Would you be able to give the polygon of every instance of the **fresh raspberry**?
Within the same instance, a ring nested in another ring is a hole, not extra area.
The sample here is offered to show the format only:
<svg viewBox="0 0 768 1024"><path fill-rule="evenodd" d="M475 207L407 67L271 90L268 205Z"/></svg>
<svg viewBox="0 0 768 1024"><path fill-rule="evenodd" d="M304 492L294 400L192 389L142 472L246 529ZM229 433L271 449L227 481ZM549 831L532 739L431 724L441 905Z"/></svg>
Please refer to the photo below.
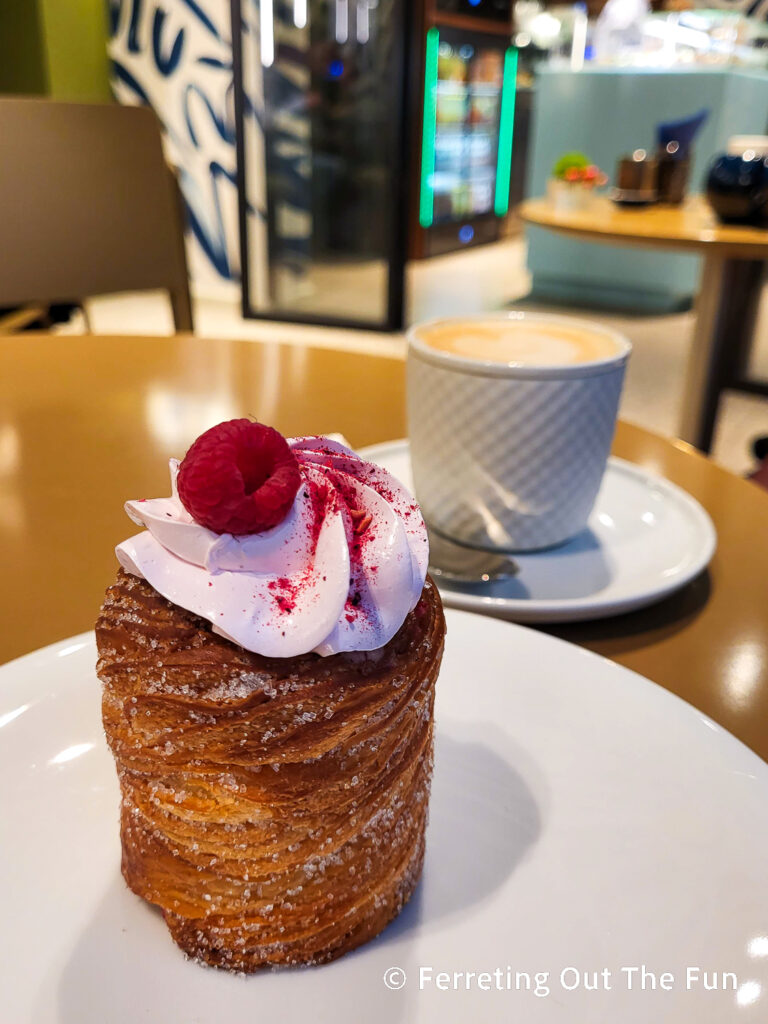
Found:
<svg viewBox="0 0 768 1024"><path fill-rule="evenodd" d="M216 532L239 535L258 533L274 527L286 517L301 483L298 461L283 436L272 428L243 418L231 420L210 428L193 443L179 467L177 482L179 498L187 511L201 525Z"/></svg>

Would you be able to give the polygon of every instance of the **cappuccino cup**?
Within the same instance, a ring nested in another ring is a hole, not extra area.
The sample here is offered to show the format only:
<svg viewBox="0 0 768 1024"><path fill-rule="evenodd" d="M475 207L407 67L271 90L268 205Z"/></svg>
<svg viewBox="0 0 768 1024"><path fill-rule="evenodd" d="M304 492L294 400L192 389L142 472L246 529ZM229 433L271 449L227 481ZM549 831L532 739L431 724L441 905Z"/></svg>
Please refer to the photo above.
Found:
<svg viewBox="0 0 768 1024"><path fill-rule="evenodd" d="M408 334L407 381L408 423L415 492L429 527L465 546L494 551L529 551L561 545L584 529L598 493L613 439L620 395L631 345L622 335L587 321L540 313L513 312L440 320L415 326Z"/></svg>

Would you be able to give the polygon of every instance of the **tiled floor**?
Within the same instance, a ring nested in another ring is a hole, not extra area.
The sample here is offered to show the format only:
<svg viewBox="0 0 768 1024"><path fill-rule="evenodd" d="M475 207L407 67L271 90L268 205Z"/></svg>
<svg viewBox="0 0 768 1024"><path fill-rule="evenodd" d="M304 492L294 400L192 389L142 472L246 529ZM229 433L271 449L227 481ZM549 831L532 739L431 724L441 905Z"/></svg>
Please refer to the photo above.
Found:
<svg viewBox="0 0 768 1024"><path fill-rule="evenodd" d="M523 300L529 288L523 240L516 239L415 264L408 271L409 320L495 309ZM578 316L586 316L624 331L634 346L622 402L621 416L661 434L675 435L687 352L694 318L691 313L649 317L579 311ZM197 298L195 305L196 330L201 336L272 340L287 343L305 342L335 348L403 355L405 347L404 336L339 330L246 320L240 314L235 290L228 299ZM734 393L725 397L718 426L713 458L734 471L743 474L753 465L749 445L756 434L768 434L768 400ZM94 300L88 307L92 328L99 332L168 333L173 329L167 302L162 295L132 295ZM753 362L755 372L768 379L768 293L762 307ZM82 329L82 324L73 324L70 329Z"/></svg>

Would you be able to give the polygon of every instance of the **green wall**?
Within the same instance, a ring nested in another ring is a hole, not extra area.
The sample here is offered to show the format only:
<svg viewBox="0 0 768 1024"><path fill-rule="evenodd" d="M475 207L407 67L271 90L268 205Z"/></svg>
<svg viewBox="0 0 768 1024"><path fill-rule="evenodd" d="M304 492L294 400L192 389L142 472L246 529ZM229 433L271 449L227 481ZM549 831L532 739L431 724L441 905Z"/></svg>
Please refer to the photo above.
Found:
<svg viewBox="0 0 768 1024"><path fill-rule="evenodd" d="M50 95L60 100L102 101L110 99L106 46L107 40L107 21L106 0L36 0L41 11L47 60Z"/></svg>
<svg viewBox="0 0 768 1024"><path fill-rule="evenodd" d="M0 0L0 92L47 95L59 100L82 101L105 101L111 98L108 76L107 41L107 0Z"/></svg>
<svg viewBox="0 0 768 1024"><path fill-rule="evenodd" d="M0 0L0 93L45 94L48 89L47 70L42 56L43 40L38 8L35 0Z"/></svg>

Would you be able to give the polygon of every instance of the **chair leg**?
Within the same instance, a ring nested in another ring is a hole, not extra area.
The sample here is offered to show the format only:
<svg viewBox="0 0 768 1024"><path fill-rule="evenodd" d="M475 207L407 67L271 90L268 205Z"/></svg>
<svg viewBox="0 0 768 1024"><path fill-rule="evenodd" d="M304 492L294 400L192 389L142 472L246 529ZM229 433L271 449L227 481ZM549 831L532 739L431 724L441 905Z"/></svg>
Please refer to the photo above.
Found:
<svg viewBox="0 0 768 1024"><path fill-rule="evenodd" d="M193 332L194 330L190 294L188 288L179 288L169 292L175 328L176 332Z"/></svg>
<svg viewBox="0 0 768 1024"><path fill-rule="evenodd" d="M86 333L93 334L93 328L86 301L83 301L80 305L80 307L83 317Z"/></svg>
<svg viewBox="0 0 768 1024"><path fill-rule="evenodd" d="M169 291L175 328L176 332L187 332L192 333L194 329L189 286L189 274L186 256L186 248L184 234L185 216L184 203L178 176L169 166L170 185L173 191L178 226L177 241L180 272L182 276L181 283Z"/></svg>
<svg viewBox="0 0 768 1024"><path fill-rule="evenodd" d="M0 334L11 334L22 330L31 323L44 317L46 312L45 307L39 306L31 306L18 309L11 312L0 315Z"/></svg>

